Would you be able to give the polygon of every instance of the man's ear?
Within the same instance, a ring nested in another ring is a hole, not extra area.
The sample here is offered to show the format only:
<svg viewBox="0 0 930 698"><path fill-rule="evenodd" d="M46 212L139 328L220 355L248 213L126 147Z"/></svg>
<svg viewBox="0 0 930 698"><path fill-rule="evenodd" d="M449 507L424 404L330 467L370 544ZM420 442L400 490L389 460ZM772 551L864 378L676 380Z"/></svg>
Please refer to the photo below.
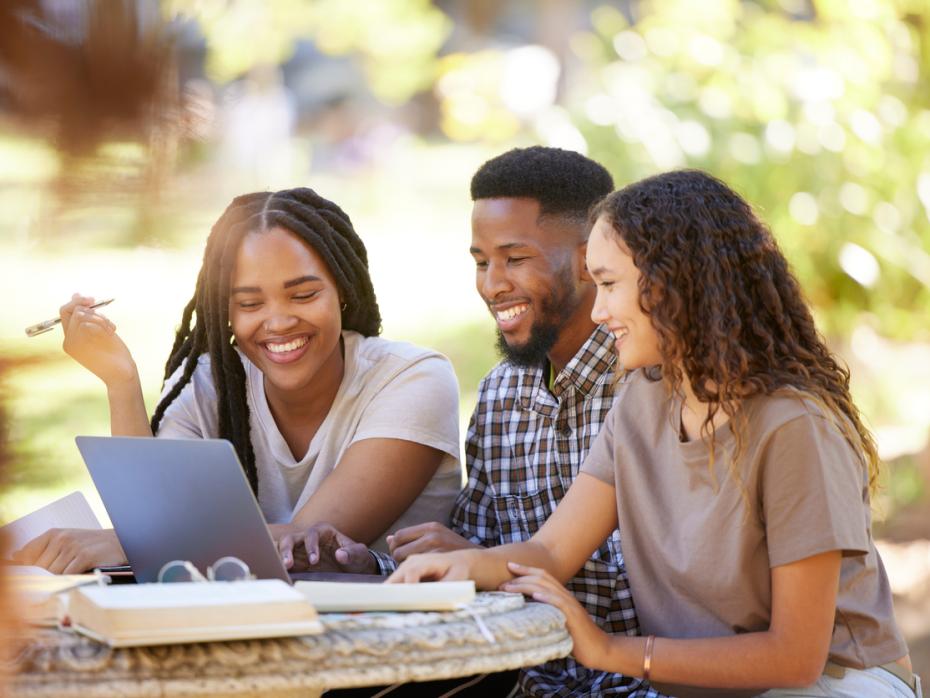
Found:
<svg viewBox="0 0 930 698"><path fill-rule="evenodd" d="M586 262L586 257L587 241L579 245L576 249L576 254L580 256L579 263L580 272L579 277L580 281L585 282L593 282L593 278L589 273Z"/></svg>

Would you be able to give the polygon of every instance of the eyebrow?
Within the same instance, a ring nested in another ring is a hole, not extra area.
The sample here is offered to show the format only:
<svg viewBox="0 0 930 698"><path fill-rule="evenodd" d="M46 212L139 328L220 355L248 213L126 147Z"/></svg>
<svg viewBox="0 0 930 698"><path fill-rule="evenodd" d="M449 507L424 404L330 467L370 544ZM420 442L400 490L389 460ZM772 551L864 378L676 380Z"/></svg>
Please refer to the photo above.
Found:
<svg viewBox="0 0 930 698"><path fill-rule="evenodd" d="M588 270L590 275L595 276L599 276L611 273L611 270L603 266Z"/></svg>
<svg viewBox="0 0 930 698"><path fill-rule="evenodd" d="M517 242L512 242L496 246L494 250L510 250L520 248L530 248L529 244ZM483 254L483 251L479 248L473 246L469 248L471 254Z"/></svg>
<svg viewBox="0 0 930 698"><path fill-rule="evenodd" d="M323 281L320 277L313 275L306 275L283 282L283 288L287 289L307 282L318 281ZM232 288L230 292L231 294L246 293L260 293L262 289L256 286L245 286Z"/></svg>

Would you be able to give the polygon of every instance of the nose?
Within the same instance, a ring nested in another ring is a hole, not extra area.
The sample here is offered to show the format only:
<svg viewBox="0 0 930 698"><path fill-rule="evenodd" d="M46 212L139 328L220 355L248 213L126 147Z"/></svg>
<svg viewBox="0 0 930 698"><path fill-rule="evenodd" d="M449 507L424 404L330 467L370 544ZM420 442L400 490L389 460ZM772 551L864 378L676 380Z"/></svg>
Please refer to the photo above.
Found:
<svg viewBox="0 0 930 698"><path fill-rule="evenodd" d="M598 324L605 324L609 318L606 306L605 295L600 286L597 286L596 295L591 314L592 321Z"/></svg>
<svg viewBox="0 0 930 698"><path fill-rule="evenodd" d="M479 293L486 301L490 301L502 294L512 291L512 285L508 279L504 265L488 262L486 268L478 271L477 284Z"/></svg>
<svg viewBox="0 0 930 698"><path fill-rule="evenodd" d="M297 324L298 320L295 315L283 309L273 309L264 322L264 329L268 332L278 334L287 332Z"/></svg>

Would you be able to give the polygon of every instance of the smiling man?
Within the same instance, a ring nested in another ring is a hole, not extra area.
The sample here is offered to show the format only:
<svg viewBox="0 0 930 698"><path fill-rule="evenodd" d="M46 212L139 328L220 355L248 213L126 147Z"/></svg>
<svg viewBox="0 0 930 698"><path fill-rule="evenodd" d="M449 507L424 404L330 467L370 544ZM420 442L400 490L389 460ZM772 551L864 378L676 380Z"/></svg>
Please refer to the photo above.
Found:
<svg viewBox="0 0 930 698"><path fill-rule="evenodd" d="M388 538L394 560L379 556L383 571L412 554L499 545L529 539L552 513L577 474L614 400L612 335L590 319L596 289L584 265L590 206L613 189L612 177L602 166L579 154L554 148L535 147L512 150L485 163L474 176L470 187L473 200L471 254L476 264L476 288L496 321L502 361L482 380L466 441L468 481L453 510L450 528L434 522L402 529ZM616 531L567 585L601 627L611 633L638 633L638 625L623 566L619 535ZM569 658L520 671L518 692L531 696L657 696L638 680L588 669Z"/></svg>

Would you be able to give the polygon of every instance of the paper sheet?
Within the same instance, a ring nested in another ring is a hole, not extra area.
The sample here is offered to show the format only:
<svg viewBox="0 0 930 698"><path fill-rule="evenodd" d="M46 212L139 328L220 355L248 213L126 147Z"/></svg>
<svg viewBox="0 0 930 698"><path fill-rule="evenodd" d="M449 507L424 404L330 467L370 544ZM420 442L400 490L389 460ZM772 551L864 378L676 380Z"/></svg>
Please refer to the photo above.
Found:
<svg viewBox="0 0 930 698"><path fill-rule="evenodd" d="M0 557L7 558L14 552L39 535L52 528L100 529L101 525L81 492L77 491L57 500L0 528L2 539L0 546Z"/></svg>

